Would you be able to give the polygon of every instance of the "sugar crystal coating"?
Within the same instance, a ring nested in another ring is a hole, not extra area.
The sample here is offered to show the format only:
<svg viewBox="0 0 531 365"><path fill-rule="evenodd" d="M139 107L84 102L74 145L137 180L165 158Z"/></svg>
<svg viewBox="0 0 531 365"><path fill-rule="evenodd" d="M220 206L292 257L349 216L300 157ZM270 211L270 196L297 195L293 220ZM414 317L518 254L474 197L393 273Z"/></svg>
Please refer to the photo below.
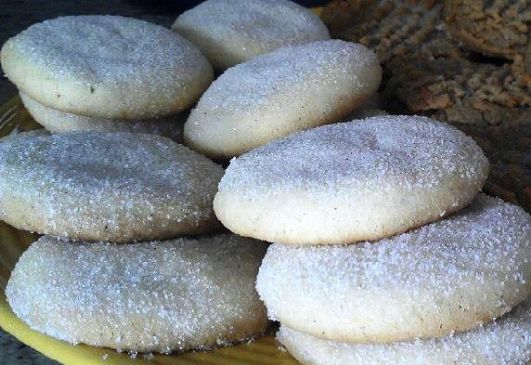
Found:
<svg viewBox="0 0 531 365"><path fill-rule="evenodd" d="M531 301L527 300L510 313L496 321L470 331L438 339L421 340L388 344L351 344L320 339L291 329L285 326L281 327L277 337L302 364L323 365L350 365L354 364L375 365L447 365L464 364L487 365L527 365L531 360Z"/></svg>
<svg viewBox="0 0 531 365"><path fill-rule="evenodd" d="M297 131L336 121L345 117L377 90L381 79L381 69L375 54L364 46L359 44L337 40L325 40L279 49L228 69L218 78L212 84L202 96L185 125L185 141L190 147L200 151L208 156L230 158L259 146Z"/></svg>
<svg viewBox="0 0 531 365"><path fill-rule="evenodd" d="M350 243L362 240L374 240L405 231L445 216L467 205L481 189L488 174L488 161L479 146L468 136L451 126L421 116L379 116L370 118L320 127L294 134L251 151L232 160L220 184L214 203L216 214L224 225L236 233L273 242L296 244L321 244Z"/></svg>
<svg viewBox="0 0 531 365"><path fill-rule="evenodd" d="M66 16L35 24L7 41L2 48L2 66L8 77L21 90L36 100L50 107L83 115L117 119L137 119L172 114L184 109L192 104L212 81L213 73L208 61L195 46L169 29L140 20L118 16Z"/></svg>
<svg viewBox="0 0 531 365"><path fill-rule="evenodd" d="M331 38L326 27L317 15L310 10L290 1L282 0L249 0L245 1L231 0L208 0L181 14L176 20L172 27L176 31L196 44L210 60L216 70L222 71L227 68L278 48Z"/></svg>
<svg viewBox="0 0 531 365"><path fill-rule="evenodd" d="M7 286L6 294L13 311L33 329L73 344L83 343L122 350L167 352L194 349L205 349L247 339L263 332L268 324L265 311L254 288L255 277L266 248L264 243L227 234L195 238L181 238L168 241L121 245L105 243L93 244L67 242L46 235L30 246L17 263Z"/></svg>
<svg viewBox="0 0 531 365"><path fill-rule="evenodd" d="M531 216L521 208L487 196L480 194L469 207L448 218L400 235L378 241L344 246L310 247L294 247L278 244L270 246L261 266L257 281L257 289L268 310L269 318L280 321L286 326L319 337L348 342L388 342L445 336L455 332L468 330L502 315L531 294Z"/></svg>
<svg viewBox="0 0 531 365"><path fill-rule="evenodd" d="M24 105L35 121L42 125L48 130L55 133L61 133L77 131L121 132L128 132L154 134L163 136L171 139L181 144L183 137L183 127L188 113L184 112L174 115L146 120L120 120L101 118L88 117L72 113L62 111L45 106L22 92L20 92L20 97Z"/></svg>
<svg viewBox="0 0 531 365"><path fill-rule="evenodd" d="M444 179L444 174L457 174L470 178L481 173L480 169L486 163L484 155L470 137L450 126L424 117L414 116L377 116L365 119L361 122L341 123L317 128L290 136L254 150L238 158L232 160L229 168L220 185L220 190L229 189L237 189L242 193L251 195L263 185L275 187L278 192L299 187L308 189L310 194L318 194L321 190L340 184L350 185L362 188L366 185L377 184L386 191L399 184L410 190L416 187L434 186ZM466 159L473 159L472 164Z"/></svg>
<svg viewBox="0 0 531 365"><path fill-rule="evenodd" d="M223 173L222 168L206 158L164 137L137 133L74 132L57 135L37 135L24 133L3 139L0 145L0 218L20 229L84 240L122 242L170 237L182 234L202 233L217 228L218 224L213 214L212 202L216 187Z"/></svg>

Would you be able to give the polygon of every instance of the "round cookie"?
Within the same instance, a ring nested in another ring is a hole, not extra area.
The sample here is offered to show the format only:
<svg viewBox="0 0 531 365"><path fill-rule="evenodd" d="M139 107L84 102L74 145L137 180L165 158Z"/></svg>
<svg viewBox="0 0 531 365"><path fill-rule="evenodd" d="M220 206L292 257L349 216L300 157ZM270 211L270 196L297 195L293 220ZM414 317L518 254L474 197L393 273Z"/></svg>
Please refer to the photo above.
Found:
<svg viewBox="0 0 531 365"><path fill-rule="evenodd" d="M339 341L362 343L379 342L386 343L421 338L440 337L474 328L504 314L531 294L531 217L520 207L480 194L469 207L444 220L421 227L416 230L376 242L366 242L355 245L318 247L294 247L278 244L270 246L258 274L257 289L268 310L269 317L291 328L319 337Z"/></svg>
<svg viewBox="0 0 531 365"><path fill-rule="evenodd" d="M298 133L256 149L232 161L220 183L214 202L214 209L219 220L234 233L273 242L302 245L351 243L366 240L374 240L400 233L444 217L466 206L482 188L488 173L488 162L482 151L472 139L449 125L418 116L380 116L326 126Z"/></svg>
<svg viewBox="0 0 531 365"><path fill-rule="evenodd" d="M185 113L163 117L157 119L133 121L134 120L118 120L88 117L58 110L45 106L22 92L20 92L20 97L25 107L33 118L36 121L50 131L56 133L61 133L77 131L125 132L155 134L167 137L181 144L183 137L183 128L186 117Z"/></svg>
<svg viewBox="0 0 531 365"><path fill-rule="evenodd" d="M69 237L76 240L123 242L138 240L162 239L183 234L196 234L211 231L219 226L212 209L212 201L223 172L222 168L206 158L166 138L154 135L135 133L74 132L55 135L30 134L22 133L3 140L0 144L0 219L18 228L40 233Z"/></svg>
<svg viewBox="0 0 531 365"><path fill-rule="evenodd" d="M184 129L184 143L208 156L218 158L229 158L241 154L266 143L294 132L339 120L349 114L365 101L378 88L381 78L381 68L374 53L361 45L337 40L314 42L298 46L283 48L234 67L228 70L217 79L202 96L186 123Z"/></svg>
<svg viewBox="0 0 531 365"><path fill-rule="evenodd" d="M316 14L310 10L291 1L283 0L248 0L244 2L236 0L207 0L192 9L181 14L173 24L172 29L196 44L207 57L217 71L221 71L265 53L284 47L330 38L327 28Z"/></svg>
<svg viewBox="0 0 531 365"><path fill-rule="evenodd" d="M277 335L278 339L299 362L308 365L350 365L354 364L375 365L447 365L464 364L487 365L503 365L528 364L531 360L531 300L522 304L513 312L495 322L470 331L439 339L422 340L389 344L351 344L320 339L282 326Z"/></svg>
<svg viewBox="0 0 531 365"><path fill-rule="evenodd" d="M254 288L256 274L266 248L264 243L228 234L195 238L181 238L168 241L120 245L106 243L98 244L74 243L47 236L42 237L23 254L13 271L6 290L7 299L15 314L35 330L73 344L82 343L121 350L168 353L175 350L206 349L247 339L263 332L267 326L265 310Z"/></svg>
<svg viewBox="0 0 531 365"><path fill-rule="evenodd" d="M207 60L193 44L166 28L140 20L116 16L68 16L37 23L7 41L1 49L1 64L6 75L23 92L44 105L64 111L87 116L111 119L145 119L173 114L185 109L195 102L212 81L213 71Z"/></svg>

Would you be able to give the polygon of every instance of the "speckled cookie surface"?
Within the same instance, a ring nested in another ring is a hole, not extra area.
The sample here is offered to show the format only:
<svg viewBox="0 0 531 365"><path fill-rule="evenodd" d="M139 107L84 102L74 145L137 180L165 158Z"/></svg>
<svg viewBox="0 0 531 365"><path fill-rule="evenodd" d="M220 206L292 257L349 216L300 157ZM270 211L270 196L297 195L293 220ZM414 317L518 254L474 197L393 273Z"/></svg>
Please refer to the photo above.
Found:
<svg viewBox="0 0 531 365"><path fill-rule="evenodd" d="M42 104L61 110L87 116L116 119L143 119L172 114L189 107L212 81L213 72L207 60L195 46L169 29L137 19L115 16L68 16L54 19L35 24L7 41L2 48L1 59L3 69L9 79L21 90Z"/></svg>
<svg viewBox="0 0 531 365"><path fill-rule="evenodd" d="M239 155L254 148L297 131L336 121L348 115L377 90L381 77L381 69L375 54L362 45L336 40L328 40L309 43L297 46L283 48L231 68L221 75L202 96L185 125L184 134L185 144L209 157L228 158Z"/></svg>
<svg viewBox="0 0 531 365"><path fill-rule="evenodd" d="M127 242L135 240L159 239L185 234L203 233L219 227L212 209L212 201L223 172L222 168L206 158L166 138L153 135L134 133L75 132L56 135L24 133L3 139L0 145L0 218L15 227L35 232L91 241Z"/></svg>
<svg viewBox="0 0 531 365"><path fill-rule="evenodd" d="M491 125L512 126L531 124L531 79L522 71L518 71L519 66L515 64L506 64L496 65L469 57L458 48L457 43L448 39L441 39L418 49L413 56L406 55L394 58L389 64L390 74L385 90L386 97L395 97L404 102L411 112L428 114L437 119L457 124L468 124L483 127Z"/></svg>
<svg viewBox="0 0 531 365"><path fill-rule="evenodd" d="M531 301L527 300L509 314L493 323L489 323L480 328L439 339L422 340L389 344L351 344L320 339L282 326L276 337L298 361L306 365L350 365L354 364L375 365L447 365L464 364L487 365L527 365L531 360Z"/></svg>
<svg viewBox="0 0 531 365"><path fill-rule="evenodd" d="M473 140L449 125L418 116L380 116L319 127L275 141L232 160L220 184L214 202L215 213L222 223L235 233L268 241L299 245L351 243L366 240L375 240L405 231L441 218L466 206L482 188L488 173L488 162L482 151Z"/></svg>
<svg viewBox="0 0 531 365"><path fill-rule="evenodd" d="M83 343L95 346L102 346L122 350L168 352L210 348L250 338L263 332L267 325L265 310L254 288L255 277L266 248L264 243L227 234L195 238L183 238L167 241L121 245L105 243L93 244L67 242L48 236L42 237L23 254L12 273L6 292L8 301L15 313L33 329L73 344Z"/></svg>
<svg viewBox="0 0 531 365"><path fill-rule="evenodd" d="M330 28L333 37L364 44L376 53L383 65L384 72L383 93L390 100L398 100L415 114L425 114L444 121L482 126L527 124L531 119L531 103L530 94L531 66L527 65L531 57L518 55L514 59L512 64L489 59L470 52L451 37L446 30L442 15L442 3L430 0L413 1L357 0L338 0L330 2L323 12L323 19ZM527 16L523 10L514 22L518 22Z"/></svg>
<svg viewBox="0 0 531 365"><path fill-rule="evenodd" d="M438 337L472 329L504 314L531 294L531 217L521 208L484 195L479 195L470 206L447 219L424 226L416 230L376 242L366 242L355 245L320 247L294 247L278 244L270 245L257 277L257 289L268 310L268 316L288 327L322 338L355 343L385 343L415 339Z"/></svg>
<svg viewBox="0 0 531 365"><path fill-rule="evenodd" d="M483 54L512 59L519 56L525 58L527 50L530 46L529 37L531 22L531 3L527 0L510 1L506 0L496 0L492 1L482 0L446 0L444 4L443 16L449 32L467 46ZM531 59L529 59L530 69L531 74Z"/></svg>
<svg viewBox="0 0 531 365"><path fill-rule="evenodd" d="M288 0L249 0L245 1L231 0L207 0L190 10L186 11L178 17L171 28L196 44L208 58L216 70L221 71L260 55L274 50L278 48L331 38L327 29L318 16L310 10Z"/></svg>
<svg viewBox="0 0 531 365"><path fill-rule="evenodd" d="M148 120L120 120L100 118L88 117L58 110L45 106L22 92L19 94L24 106L32 116L34 120L53 133L60 133L80 131L119 132L127 132L153 134L160 135L171 139L176 142L181 143L183 139L183 127L188 114L184 112L174 115Z"/></svg>

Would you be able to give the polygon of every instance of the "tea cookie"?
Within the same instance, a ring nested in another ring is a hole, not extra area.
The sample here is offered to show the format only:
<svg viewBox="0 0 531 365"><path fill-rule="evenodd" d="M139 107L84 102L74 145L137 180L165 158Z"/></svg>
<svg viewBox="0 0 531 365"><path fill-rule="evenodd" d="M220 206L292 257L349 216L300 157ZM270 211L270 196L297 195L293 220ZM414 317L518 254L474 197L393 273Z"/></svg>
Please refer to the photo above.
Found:
<svg viewBox="0 0 531 365"><path fill-rule="evenodd" d="M105 243L98 244L74 243L47 236L42 237L24 253L17 264L7 285L6 293L8 301L15 314L33 329L58 339L74 344L82 343L130 351L153 351L168 353L175 350L206 349L247 339L264 332L267 326L265 310L254 288L255 278L267 245L260 242L228 234L195 238L181 238L168 241L120 245Z"/></svg>
<svg viewBox="0 0 531 365"><path fill-rule="evenodd" d="M173 24L172 29L196 44L207 57L217 71L223 71L228 68L279 48L330 38L327 28L317 15L310 10L291 1L283 0L248 0L243 2L238 0L207 0L180 15Z"/></svg>
<svg viewBox="0 0 531 365"><path fill-rule="evenodd" d="M162 239L179 235L204 233L217 228L218 224L212 209L212 201L223 172L222 168L206 158L166 138L154 135L134 133L75 132L55 135L30 135L23 133L4 140L0 144L0 219L18 228L40 233L69 237L76 240L123 242L138 240Z"/></svg>
<svg viewBox="0 0 531 365"><path fill-rule="evenodd" d="M125 132L154 134L167 137L179 143L183 141L183 128L187 113L181 113L156 119L135 121L131 120L119 120L100 118L88 117L58 110L45 106L22 92L20 92L20 97L25 107L36 122L40 124L50 131L56 133L61 133L77 131Z"/></svg>
<svg viewBox="0 0 531 365"><path fill-rule="evenodd" d="M318 337L347 342L390 342L446 336L452 333L469 330L504 314L531 294L531 217L520 207L480 194L469 207L447 219L424 226L416 230L376 242L366 242L355 245L318 247L294 247L278 244L270 246L258 274L257 289L268 310L269 317L289 327Z"/></svg>
<svg viewBox="0 0 531 365"><path fill-rule="evenodd" d="M397 234L439 219L466 206L482 188L488 173L488 162L482 151L472 139L449 125L418 116L379 116L366 119L315 128L271 143L232 160L220 184L214 202L214 209L218 218L228 228L235 233L272 242L302 245L350 243L366 240L375 240Z"/></svg>
<svg viewBox="0 0 531 365"><path fill-rule="evenodd" d="M471 331L437 339L421 340L388 344L351 344L320 339L282 326L277 335L278 339L299 362L309 365L350 365L354 364L375 365L447 365L464 364L487 365L524 365L531 362L531 300L520 305L515 311L497 321Z"/></svg>
<svg viewBox="0 0 531 365"><path fill-rule="evenodd" d="M346 116L358 107L378 88L381 78L381 69L374 53L361 45L337 40L329 40L310 43L304 45L284 48L257 58L229 69L216 80L200 99L196 107L192 112L184 127L184 143L210 157L227 158L235 156L276 139L297 131L336 121Z"/></svg>
<svg viewBox="0 0 531 365"><path fill-rule="evenodd" d="M173 114L185 109L195 102L212 81L213 71L207 60L193 44L166 28L140 20L117 16L68 16L37 23L7 41L1 51L2 67L8 78L23 92L44 105L67 112L94 117L112 119L145 119Z"/></svg>

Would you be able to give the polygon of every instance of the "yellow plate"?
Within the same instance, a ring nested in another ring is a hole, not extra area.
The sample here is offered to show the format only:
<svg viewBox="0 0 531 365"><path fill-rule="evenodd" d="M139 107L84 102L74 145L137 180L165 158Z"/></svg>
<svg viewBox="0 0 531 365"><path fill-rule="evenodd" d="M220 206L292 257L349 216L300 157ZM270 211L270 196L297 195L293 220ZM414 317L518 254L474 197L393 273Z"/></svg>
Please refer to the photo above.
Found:
<svg viewBox="0 0 531 365"><path fill-rule="evenodd" d="M131 359L127 353L118 353L113 350L82 345L71 345L65 342L57 340L32 330L14 315L5 299L4 289L10 274L19 257L24 251L39 236L18 230L0 221L0 327L17 338L22 342L49 357L64 364L81 365L93 365L97 364L108 365L144 364L149 365L163 364L168 365L292 365L298 364L287 352L279 350L278 345L272 335L266 336L252 343L219 349L214 351L189 353L170 355L155 355L153 359L146 361L140 353L137 359ZM20 99L17 97L0 107L0 136L4 136L14 131L27 130L41 128L32 119L22 105Z"/></svg>

